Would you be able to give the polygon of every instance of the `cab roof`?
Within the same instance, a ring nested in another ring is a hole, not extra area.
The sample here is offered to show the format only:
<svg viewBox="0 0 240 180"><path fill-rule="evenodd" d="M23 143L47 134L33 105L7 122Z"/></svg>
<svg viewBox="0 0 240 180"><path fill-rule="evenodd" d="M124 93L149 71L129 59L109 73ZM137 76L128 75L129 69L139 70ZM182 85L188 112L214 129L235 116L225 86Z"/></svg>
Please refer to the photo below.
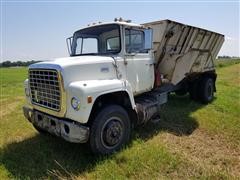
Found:
<svg viewBox="0 0 240 180"><path fill-rule="evenodd" d="M78 30L86 29L91 27L95 27L105 25L112 25L110 24L122 25L126 26L133 27L143 28L144 26L142 25L129 22L121 21L114 21L110 22L103 22L93 23L86 26Z"/></svg>

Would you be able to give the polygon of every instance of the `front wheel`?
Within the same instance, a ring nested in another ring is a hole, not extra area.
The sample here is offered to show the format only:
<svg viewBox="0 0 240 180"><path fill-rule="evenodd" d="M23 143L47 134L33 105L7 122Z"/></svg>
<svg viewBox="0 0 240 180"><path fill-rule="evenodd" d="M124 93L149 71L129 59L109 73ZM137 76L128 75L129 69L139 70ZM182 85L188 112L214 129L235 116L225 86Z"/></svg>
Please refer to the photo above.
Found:
<svg viewBox="0 0 240 180"><path fill-rule="evenodd" d="M93 121L91 126L90 137L90 145L91 149L94 153L99 154L105 155L106 154L110 154L118 150L129 141L131 128L129 117L125 109L124 110L121 106L115 105L109 105L101 110Z"/></svg>

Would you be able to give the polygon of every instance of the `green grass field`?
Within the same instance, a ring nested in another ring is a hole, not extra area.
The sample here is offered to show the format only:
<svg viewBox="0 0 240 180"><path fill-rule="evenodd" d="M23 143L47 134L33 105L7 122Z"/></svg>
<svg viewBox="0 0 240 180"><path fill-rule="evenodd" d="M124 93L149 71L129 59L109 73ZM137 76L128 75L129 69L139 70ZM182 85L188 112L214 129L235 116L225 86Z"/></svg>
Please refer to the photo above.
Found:
<svg viewBox="0 0 240 180"><path fill-rule="evenodd" d="M162 114L161 121L157 123L149 123L144 127L140 127L135 130L133 134L131 143L121 151L113 155L105 157L96 157L91 154L86 146L81 144L72 144L56 137L44 135L39 135L23 116L22 109L24 102L23 82L27 75L27 68L4 68L0 69L1 86L0 107L1 118L0 123L0 179L53 179L57 178L62 179L66 178L79 179L91 178L106 179L124 179L128 178L135 179L153 179L172 178L185 179L189 178L214 179L236 179L240 178L240 66L239 61L223 61L217 63L217 71L218 75L217 86L217 90L214 101L208 105L203 105L189 100L188 96L180 97L173 95L169 96L169 101L162 110Z"/></svg>

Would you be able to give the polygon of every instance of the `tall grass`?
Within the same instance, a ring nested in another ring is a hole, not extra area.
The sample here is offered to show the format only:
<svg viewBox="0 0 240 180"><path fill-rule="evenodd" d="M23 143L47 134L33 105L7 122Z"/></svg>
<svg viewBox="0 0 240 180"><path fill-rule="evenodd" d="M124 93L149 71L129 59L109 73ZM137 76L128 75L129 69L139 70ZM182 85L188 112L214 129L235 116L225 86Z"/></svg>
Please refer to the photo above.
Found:
<svg viewBox="0 0 240 180"><path fill-rule="evenodd" d="M240 116L239 112L240 106L240 79L239 72L240 66L239 61L225 61L223 62L217 62L217 71L218 75L217 86L217 91L213 103L205 106L190 100L188 96L179 97L174 95L170 95L168 104L161 111L161 120L157 123L150 122L144 127L137 128L132 135L132 140L130 144L121 151L109 156L101 157L97 157L90 153L87 145L68 143L61 139L51 136L38 134L31 125L24 118L22 112L22 106L24 103L23 81L27 76L27 72L26 68L0 68L1 80L1 89L0 108L1 113L0 128L0 179L47 179L51 178L56 179L80 179L84 178L97 179L164 179L168 178L175 179L199 178L204 179L235 179L240 178L240 165L239 161L240 153Z"/></svg>

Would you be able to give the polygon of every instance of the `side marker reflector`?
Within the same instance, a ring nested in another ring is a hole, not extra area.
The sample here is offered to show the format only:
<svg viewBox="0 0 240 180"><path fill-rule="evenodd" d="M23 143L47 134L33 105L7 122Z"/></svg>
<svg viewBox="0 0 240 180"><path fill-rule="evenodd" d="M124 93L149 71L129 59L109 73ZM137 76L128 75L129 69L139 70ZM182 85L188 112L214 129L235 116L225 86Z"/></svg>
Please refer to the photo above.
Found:
<svg viewBox="0 0 240 180"><path fill-rule="evenodd" d="M90 96L87 97L87 102L90 103L92 103L92 97Z"/></svg>

